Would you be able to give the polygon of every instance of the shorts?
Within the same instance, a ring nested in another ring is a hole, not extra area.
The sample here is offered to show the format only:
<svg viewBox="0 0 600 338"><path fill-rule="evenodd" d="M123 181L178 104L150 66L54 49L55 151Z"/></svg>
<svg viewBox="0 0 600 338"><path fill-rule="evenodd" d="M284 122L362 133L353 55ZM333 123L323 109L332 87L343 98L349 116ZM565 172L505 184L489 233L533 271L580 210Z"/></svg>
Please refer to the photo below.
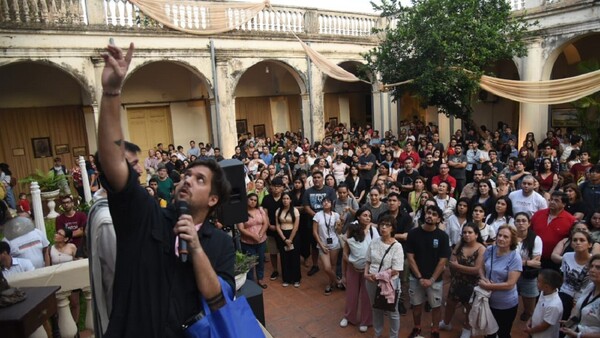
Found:
<svg viewBox="0 0 600 338"><path fill-rule="evenodd" d="M537 298L539 295L539 291L537 285L537 278L527 279L522 277L521 276L517 282L517 290L519 295L523 297L530 298Z"/></svg>
<svg viewBox="0 0 600 338"><path fill-rule="evenodd" d="M443 281L435 282L427 289L423 288L417 279L410 275L409 282L409 288L410 304L414 306L420 305L427 301L432 308L437 308L442 305L443 287Z"/></svg>
<svg viewBox="0 0 600 338"><path fill-rule="evenodd" d="M267 249L268 253L274 255L279 254L279 252L277 244L277 240L276 238L272 236L268 236L267 239Z"/></svg>

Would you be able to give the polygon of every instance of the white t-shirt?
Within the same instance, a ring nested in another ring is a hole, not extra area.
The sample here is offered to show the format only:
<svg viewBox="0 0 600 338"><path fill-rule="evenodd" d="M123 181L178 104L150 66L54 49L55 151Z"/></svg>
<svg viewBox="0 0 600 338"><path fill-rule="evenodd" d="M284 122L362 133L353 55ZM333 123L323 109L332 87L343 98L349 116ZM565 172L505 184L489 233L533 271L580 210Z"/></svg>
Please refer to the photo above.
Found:
<svg viewBox="0 0 600 338"><path fill-rule="evenodd" d="M357 269L364 269L366 262L366 257L368 249L372 240L380 237L377 229L373 225L366 233L363 241L359 242L352 238L347 239L347 243L349 248L349 254L348 261Z"/></svg>
<svg viewBox="0 0 600 338"><path fill-rule="evenodd" d="M485 223L490 225L494 230L495 233L497 233L500 226L506 224L510 225L514 227L514 219L512 216L507 222L507 216L504 216L493 221L494 222L489 223L489 219L492 217L491 214L486 217L485 222Z"/></svg>
<svg viewBox="0 0 600 338"><path fill-rule="evenodd" d="M328 249L339 249L340 245L338 237L335 228L336 224L340 219L339 213L333 212L329 213L331 214L326 214L322 211L318 211L314 216L312 220L318 222L318 233L319 237ZM332 238L332 244L327 244L327 238Z"/></svg>
<svg viewBox="0 0 600 338"><path fill-rule="evenodd" d="M532 334L532 338L555 338L559 336L560 323L559 322L563 313L563 306L557 291L547 295L540 294L539 299L532 316L531 321L532 321L531 326L534 327L543 323L544 322L551 325L549 328L542 332Z"/></svg>
<svg viewBox="0 0 600 338"><path fill-rule="evenodd" d="M370 263L369 273L374 274L378 273L383 256L390 245L383 243L380 237L372 241L367 252L366 261ZM402 245L397 241L390 250L383 260L383 265L380 271L383 271L390 268L397 271L402 271L404 268L404 255Z"/></svg>
<svg viewBox="0 0 600 338"><path fill-rule="evenodd" d="M533 192L530 196L524 196L522 190L518 190L509 194L509 199L510 197L512 203L513 215L515 215L519 212L526 212L530 217L539 210L549 208L546 199L537 192Z"/></svg>
<svg viewBox="0 0 600 338"><path fill-rule="evenodd" d="M488 225L484 222L484 228L480 229L480 234L483 241L486 242L490 240L494 240L496 237L496 233L494 230L492 226Z"/></svg>
<svg viewBox="0 0 600 338"><path fill-rule="evenodd" d="M5 270L3 268L3 273L5 277L9 277L9 276L18 274L20 273L34 270L35 268L29 259L12 257L12 263L11 267Z"/></svg>
<svg viewBox="0 0 600 338"><path fill-rule="evenodd" d="M527 260L531 260L532 258L536 256L540 256L542 254L543 244L542 239L538 236L536 236L534 242L534 246L533 248L531 257L529 257L529 254L527 249L523 248L523 242L518 242L516 250L520 253L523 263Z"/></svg>
<svg viewBox="0 0 600 338"><path fill-rule="evenodd" d="M576 262L574 252L568 252L563 255L561 270L563 274L564 281L560 289L560 291L565 293L573 297L575 302L576 302L581 294L581 290L585 288L589 282L588 277L588 268L587 264L581 265Z"/></svg>
<svg viewBox="0 0 600 338"><path fill-rule="evenodd" d="M14 257L29 259L36 269L41 268L45 266L43 251L43 249L49 246L49 242L39 229L35 229L27 233L12 240L9 240L5 238L3 240L9 244L11 248L11 256Z"/></svg>

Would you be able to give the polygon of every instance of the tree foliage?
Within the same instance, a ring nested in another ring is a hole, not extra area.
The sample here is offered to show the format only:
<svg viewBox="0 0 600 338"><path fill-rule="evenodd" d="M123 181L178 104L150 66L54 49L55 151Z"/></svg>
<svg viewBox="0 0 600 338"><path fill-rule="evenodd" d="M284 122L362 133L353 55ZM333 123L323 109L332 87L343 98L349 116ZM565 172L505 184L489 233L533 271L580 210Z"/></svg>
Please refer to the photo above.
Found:
<svg viewBox="0 0 600 338"><path fill-rule="evenodd" d="M381 6L372 3L375 9L382 11L382 16L387 17L394 26L379 31L384 35L381 44L364 55L369 70L380 75L384 85L413 79L411 83L393 88L392 96L398 100L404 92L409 92L418 97L424 106L436 106L446 114L467 119L472 110L471 102L478 88L477 80L483 74L485 69L498 61L526 55L525 39L532 24L528 23L522 18L511 15L511 9L507 0L413 0L413 7L402 6L398 0L382 0Z"/></svg>
<svg viewBox="0 0 600 338"><path fill-rule="evenodd" d="M598 131L600 128L600 91L571 103L577 109L578 115L578 119L581 126L578 130L585 139L585 147L590 153L594 161L598 160L600 153L600 135ZM589 60L580 62L577 66L578 71L582 74L600 70L600 62L596 59Z"/></svg>

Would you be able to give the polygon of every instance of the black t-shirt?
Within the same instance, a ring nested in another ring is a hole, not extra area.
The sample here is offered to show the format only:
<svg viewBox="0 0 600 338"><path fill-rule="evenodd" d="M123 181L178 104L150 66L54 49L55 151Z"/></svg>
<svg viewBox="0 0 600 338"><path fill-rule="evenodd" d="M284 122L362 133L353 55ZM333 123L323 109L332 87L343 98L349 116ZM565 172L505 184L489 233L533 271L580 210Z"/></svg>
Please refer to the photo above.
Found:
<svg viewBox="0 0 600 338"><path fill-rule="evenodd" d="M419 176L419 172L418 171L413 169L411 173L410 174L405 171L398 173L397 178L397 182L401 184L402 185L409 185L409 184L413 186L413 189L407 190L403 187L401 189L401 196L405 199L407 199L410 191L414 190L414 183L415 179Z"/></svg>
<svg viewBox="0 0 600 338"><path fill-rule="evenodd" d="M172 229L178 217L174 208L162 209L138 182L139 176L130 166L127 186L120 192L114 194L105 178L101 177L102 186L108 191L109 206L117 239L117 256L113 289L113 306L109 324L105 337L182 337L181 324L201 311L201 296L197 288L192 263L182 263L175 253L175 235ZM199 231L200 242L216 273L235 290L234 273L235 253L232 240L228 235L214 227L213 223L205 222Z"/></svg>
<svg viewBox="0 0 600 338"><path fill-rule="evenodd" d="M435 176L439 174L439 166L434 163L431 167L430 167L426 165L422 165L419 169L419 175L427 179L427 181L425 184L428 191L431 191L431 179Z"/></svg>
<svg viewBox="0 0 600 338"><path fill-rule="evenodd" d="M261 205L267 212L269 219L270 225L276 225L276 210L282 207L283 203L281 197L276 201L273 195L269 194L264 197ZM272 230L268 229L266 235L276 237L277 235L277 231Z"/></svg>
<svg viewBox="0 0 600 338"><path fill-rule="evenodd" d="M431 278L440 259L445 258L449 258L451 254L451 250L449 244L449 237L445 232L437 228L433 231L426 231L420 226L409 231L406 243L406 250L407 254L414 254L414 259L420 272L422 277L427 279ZM442 281L442 275L441 273L436 281ZM416 278L414 273L411 269L411 274Z"/></svg>

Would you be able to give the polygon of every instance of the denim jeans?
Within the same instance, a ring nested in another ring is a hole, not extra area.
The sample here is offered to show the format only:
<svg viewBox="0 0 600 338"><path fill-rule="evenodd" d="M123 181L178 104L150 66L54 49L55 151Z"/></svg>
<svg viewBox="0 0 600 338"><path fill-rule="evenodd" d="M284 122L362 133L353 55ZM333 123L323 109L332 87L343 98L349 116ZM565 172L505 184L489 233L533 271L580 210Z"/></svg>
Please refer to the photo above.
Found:
<svg viewBox="0 0 600 338"><path fill-rule="evenodd" d="M254 275L254 269L256 272L256 278L261 281L264 277L264 265L266 246L266 241L259 244L251 244L241 243L241 248L243 253L253 255L258 257L258 261L256 266L247 273L247 278L254 281L255 280Z"/></svg>

